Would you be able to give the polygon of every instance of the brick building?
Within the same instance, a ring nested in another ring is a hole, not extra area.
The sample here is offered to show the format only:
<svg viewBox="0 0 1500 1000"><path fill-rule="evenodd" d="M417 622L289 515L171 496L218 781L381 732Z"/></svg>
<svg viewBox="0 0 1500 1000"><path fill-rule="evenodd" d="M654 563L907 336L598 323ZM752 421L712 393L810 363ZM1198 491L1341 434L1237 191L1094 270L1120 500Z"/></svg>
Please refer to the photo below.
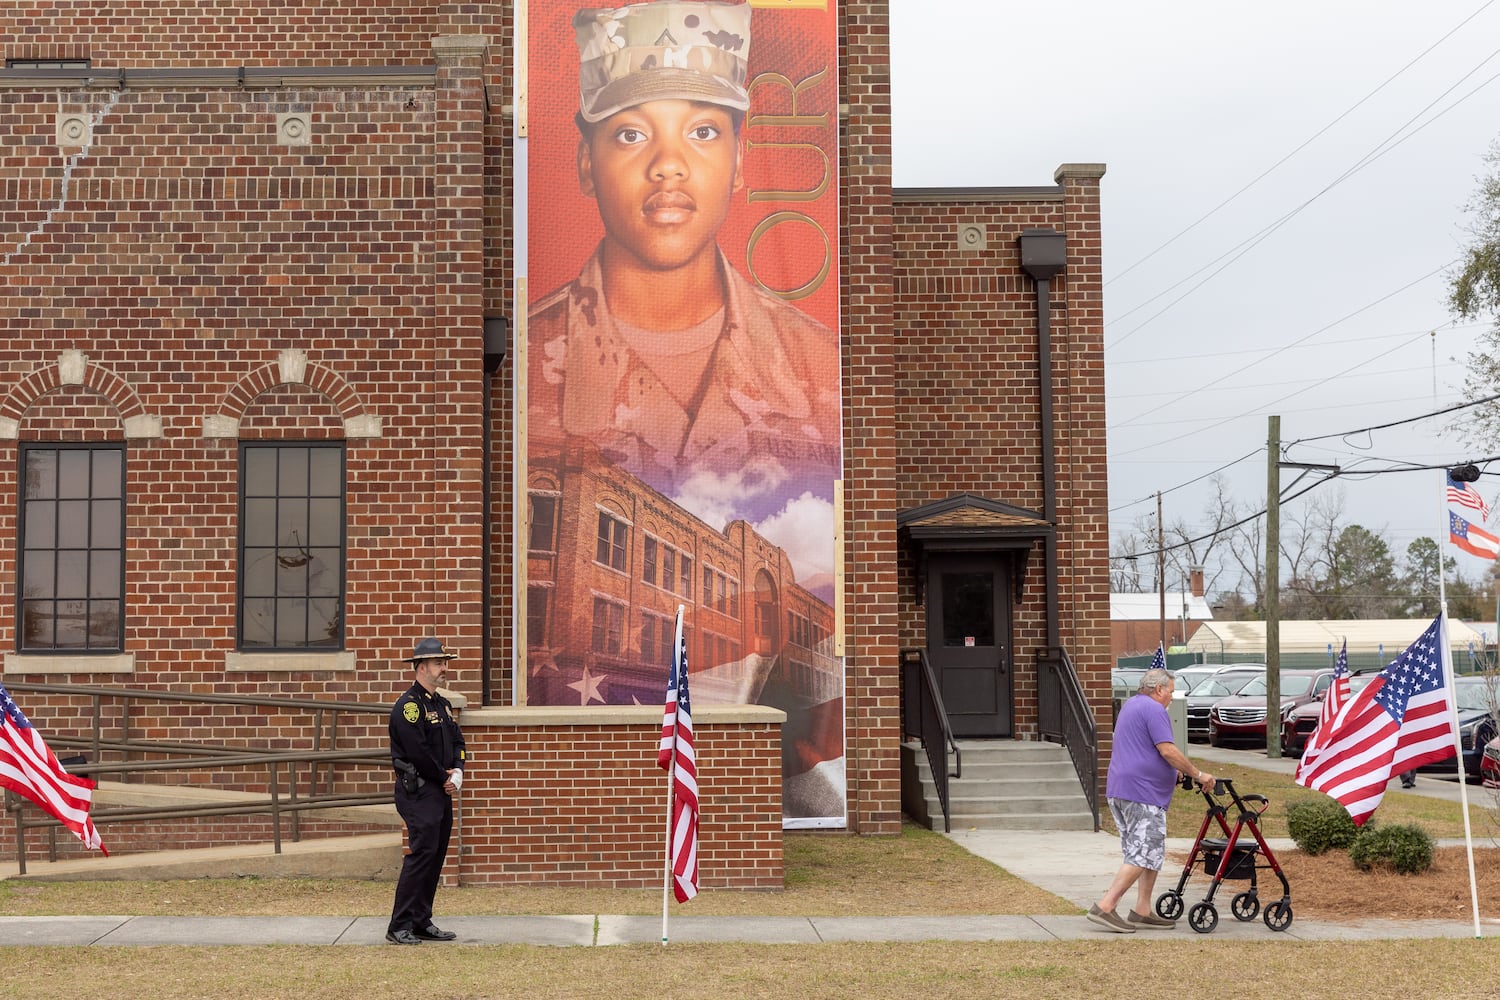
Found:
<svg viewBox="0 0 1500 1000"><path fill-rule="evenodd" d="M550 476L588 475L584 462L525 470L515 499L515 372L502 318L516 319L514 7L508 3L192 3L163 11L15 0L0 16L0 534L0 648L6 685L52 683L389 702L410 680L403 658L419 635L437 634L462 655L450 674L475 762L464 789L461 843L448 867L461 881L653 885L660 875L659 693L631 705L531 708L518 695L547 665L512 641L518 628L553 627L539 592L559 585L534 534ZM1099 165L1064 165L1049 186L972 190L892 190L887 5L853 1L837 6L843 435L838 574L827 596L789 585L757 621L762 596L785 581L772 550L739 528L711 538L659 503L657 528L633 538L644 571L647 537L699 594L698 640L743 661L768 634L797 649L766 682L805 689L842 664L847 830L892 835L901 825L902 649L928 651L962 736L1071 739L1076 757L1107 751L1109 645ZM703 788L702 871L706 887L781 885L782 711L749 703L695 711ZM306 737L306 725L209 707L191 715L139 706L132 733L281 745ZM45 732L80 731L88 722L87 697L35 694L21 700ZM662 574L652 597L615 606L636 617L662 615L675 600ZM383 747L383 721L342 730L341 745ZM596 541L599 527L574 513L575 544ZM527 599L513 591L517 560L526 560ZM977 636L955 608L988 623Z"/></svg>

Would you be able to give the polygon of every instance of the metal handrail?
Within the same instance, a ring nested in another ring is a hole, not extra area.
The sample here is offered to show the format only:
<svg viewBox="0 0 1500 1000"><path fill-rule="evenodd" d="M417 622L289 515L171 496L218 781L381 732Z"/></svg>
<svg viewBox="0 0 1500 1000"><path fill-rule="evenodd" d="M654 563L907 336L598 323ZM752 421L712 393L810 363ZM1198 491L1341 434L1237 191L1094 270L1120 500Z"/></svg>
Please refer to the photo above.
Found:
<svg viewBox="0 0 1500 1000"><path fill-rule="evenodd" d="M194 806L179 805L106 807L90 811L96 824L138 820L269 813L272 817L274 850L281 854L281 813L291 814L294 840L300 840L300 818L304 811L391 803L391 791L333 793L333 770L340 762L388 767L389 758L384 752L370 749L334 749L338 736L338 715L343 712L388 714L389 706L344 701L178 692L136 688L16 682L6 685L13 692L48 693L93 699L92 737L53 736L48 738L53 748L91 750L94 757L75 770L89 776L182 770L211 770L230 767L268 767L267 794L251 794L239 802ZM232 705L312 711L314 719L313 749L276 751L256 747L130 739L131 701L158 701ZM62 827L49 815L27 818L23 799L7 791L5 808L16 813L16 844L19 873L26 874L25 829L48 828L51 860L56 861L55 833ZM127 702L120 724L123 739L103 738L102 703L106 698ZM178 759L105 761L97 758L103 753L168 755ZM298 796L297 764L311 764L308 793ZM284 765L289 775L290 797L282 796L280 770ZM327 767L323 793L318 792L319 767ZM330 716L327 749L324 745L324 715Z"/></svg>
<svg viewBox="0 0 1500 1000"><path fill-rule="evenodd" d="M1097 726L1073 664L1066 650L1058 646L1051 657L1038 653L1038 695L1039 729L1042 736L1062 743L1067 749L1091 810L1095 830L1100 829L1100 808L1098 791Z"/></svg>
<svg viewBox="0 0 1500 1000"><path fill-rule="evenodd" d="M906 714L908 706L915 705L917 719L914 733L923 745L943 813L945 833L951 832L948 777L961 778L961 753L955 740L933 671L923 649L905 649L902 654L903 716L909 719ZM946 755L950 750L954 756L955 768L952 774L948 773Z"/></svg>

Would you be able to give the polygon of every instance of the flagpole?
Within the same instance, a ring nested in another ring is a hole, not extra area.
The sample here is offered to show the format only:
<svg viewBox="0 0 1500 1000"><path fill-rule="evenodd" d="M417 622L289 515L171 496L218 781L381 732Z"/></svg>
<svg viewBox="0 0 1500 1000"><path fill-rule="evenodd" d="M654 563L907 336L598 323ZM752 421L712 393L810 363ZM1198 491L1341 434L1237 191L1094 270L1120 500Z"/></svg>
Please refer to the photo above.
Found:
<svg viewBox="0 0 1500 1000"><path fill-rule="evenodd" d="M666 769L666 808L664 846L664 877L662 895L662 921L661 944L666 947L668 939L669 892L673 875L672 840L672 823L673 801L677 756L675 752L671 756L672 765ZM684 606L679 603L676 618L674 640L671 662L672 679L668 686L669 691L675 691L677 687L678 653L682 647ZM679 707L674 703L672 709L674 720ZM672 728L676 739L676 724Z"/></svg>
<svg viewBox="0 0 1500 1000"><path fill-rule="evenodd" d="M1464 768L1462 738L1457 705L1457 692L1448 633L1448 613L1443 562L1444 547L1439 540L1437 563L1440 604L1440 656L1449 703L1455 748L1471 899L1474 934L1475 938L1482 938L1467 791L1467 776ZM1443 511L1442 524L1445 533L1450 527L1451 522L1447 504L1448 471L1444 471Z"/></svg>

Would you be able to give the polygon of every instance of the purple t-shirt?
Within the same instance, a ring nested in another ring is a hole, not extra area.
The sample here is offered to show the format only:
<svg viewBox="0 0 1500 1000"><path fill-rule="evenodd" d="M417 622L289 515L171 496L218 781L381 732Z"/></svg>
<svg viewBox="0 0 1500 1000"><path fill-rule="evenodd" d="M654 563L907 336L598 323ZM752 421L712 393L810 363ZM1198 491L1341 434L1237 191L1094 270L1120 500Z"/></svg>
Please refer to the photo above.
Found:
<svg viewBox="0 0 1500 1000"><path fill-rule="evenodd" d="M1107 796L1166 808L1170 806L1177 770L1163 759L1156 745L1175 741L1168 710L1146 694L1135 694L1124 703L1116 720L1106 788Z"/></svg>

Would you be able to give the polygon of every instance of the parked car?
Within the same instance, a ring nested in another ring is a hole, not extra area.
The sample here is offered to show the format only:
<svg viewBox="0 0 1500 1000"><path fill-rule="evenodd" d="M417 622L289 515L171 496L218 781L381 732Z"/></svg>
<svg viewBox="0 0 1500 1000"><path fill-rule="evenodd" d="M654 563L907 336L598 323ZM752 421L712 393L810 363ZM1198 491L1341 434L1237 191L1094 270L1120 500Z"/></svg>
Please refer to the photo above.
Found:
<svg viewBox="0 0 1500 1000"><path fill-rule="evenodd" d="M1223 668L1219 665L1206 664L1184 667L1178 670L1173 674L1177 690L1186 693L1203 680L1213 675Z"/></svg>
<svg viewBox="0 0 1500 1000"><path fill-rule="evenodd" d="M1214 704L1223 698L1236 694L1240 688L1258 676L1263 676L1265 664L1240 664L1222 668L1210 676L1201 680L1186 695L1186 710L1189 741L1203 741L1209 739L1209 714Z"/></svg>
<svg viewBox="0 0 1500 1000"><path fill-rule="evenodd" d="M1329 695L1326 689L1316 700L1298 705L1284 717L1282 728L1281 743L1284 755L1299 757L1304 753L1308 739L1317 728L1323 708L1323 701ZM1368 673L1352 675L1349 680L1351 698L1379 673L1373 670Z"/></svg>
<svg viewBox="0 0 1500 1000"><path fill-rule="evenodd" d="M1500 722L1494 714L1497 696L1500 692L1494 679L1486 676L1464 676L1456 679L1456 698L1465 772L1470 781L1479 781L1481 776L1481 763L1486 745L1500 734ZM1449 757L1442 761L1417 768L1419 774L1455 774L1457 770L1457 758Z"/></svg>
<svg viewBox="0 0 1500 1000"><path fill-rule="evenodd" d="M1112 673L1112 697L1117 700L1127 699L1137 692L1140 680L1147 670L1143 668L1113 668Z"/></svg>
<svg viewBox="0 0 1500 1000"><path fill-rule="evenodd" d="M1480 764L1480 773L1483 784L1489 788L1500 788L1500 736L1486 743Z"/></svg>
<svg viewBox="0 0 1500 1000"><path fill-rule="evenodd" d="M1267 736L1267 681L1263 672L1241 688L1235 695L1219 700L1212 706L1209 716L1209 741L1212 747L1232 743L1264 746ZM1281 670L1278 677L1279 697L1278 727L1292 710L1300 705L1318 701L1331 685L1333 673L1331 667L1312 670Z"/></svg>

